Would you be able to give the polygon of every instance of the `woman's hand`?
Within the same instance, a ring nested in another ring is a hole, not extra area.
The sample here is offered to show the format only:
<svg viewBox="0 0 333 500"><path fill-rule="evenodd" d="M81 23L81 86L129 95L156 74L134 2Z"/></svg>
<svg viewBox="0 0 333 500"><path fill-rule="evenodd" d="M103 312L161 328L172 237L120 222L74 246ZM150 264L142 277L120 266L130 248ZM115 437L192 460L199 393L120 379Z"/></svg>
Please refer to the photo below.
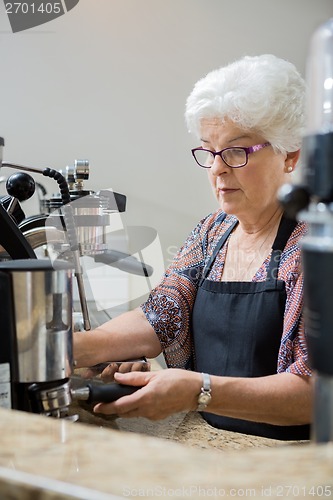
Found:
<svg viewBox="0 0 333 500"><path fill-rule="evenodd" d="M81 370L81 376L84 378L100 378L103 382L108 383L114 381L114 376L115 372L126 373L135 371L142 372L150 371L151 366L149 361L147 361L145 357L141 359L122 361L116 361L100 363L98 364L83 370Z"/></svg>
<svg viewBox="0 0 333 500"><path fill-rule="evenodd" d="M139 417L143 417L153 420L158 420L163 419L177 412L193 410L197 407L197 400L202 384L202 378L200 373L193 372L180 369L166 369L161 371L151 372L114 373L114 380L119 383L141 387L140 389L131 395L123 397L112 403L99 403L94 408L94 412L106 414L115 414L124 418Z"/></svg>

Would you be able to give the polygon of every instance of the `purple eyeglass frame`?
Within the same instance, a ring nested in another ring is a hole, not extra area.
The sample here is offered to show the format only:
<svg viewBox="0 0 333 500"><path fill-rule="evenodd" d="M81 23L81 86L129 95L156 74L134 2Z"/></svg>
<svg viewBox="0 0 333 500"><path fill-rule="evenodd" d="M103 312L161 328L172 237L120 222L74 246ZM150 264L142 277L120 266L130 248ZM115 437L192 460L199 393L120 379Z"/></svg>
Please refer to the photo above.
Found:
<svg viewBox="0 0 333 500"><path fill-rule="evenodd" d="M241 168L247 165L248 161L248 155L252 153L260 150L271 145L267 142L265 143L259 144L249 147L239 147L237 146L225 148L220 151L216 152L201 147L192 149L191 151L194 158L196 162L200 167L205 168L211 168L211 166L205 166L200 164L197 160L195 154L196 151L205 151L212 154L214 157L214 161L216 156L220 156L222 160L228 167L233 168ZM226 151L232 149L240 149L245 151L246 155L246 160L244 164L237 166L232 166L227 163L222 155Z"/></svg>

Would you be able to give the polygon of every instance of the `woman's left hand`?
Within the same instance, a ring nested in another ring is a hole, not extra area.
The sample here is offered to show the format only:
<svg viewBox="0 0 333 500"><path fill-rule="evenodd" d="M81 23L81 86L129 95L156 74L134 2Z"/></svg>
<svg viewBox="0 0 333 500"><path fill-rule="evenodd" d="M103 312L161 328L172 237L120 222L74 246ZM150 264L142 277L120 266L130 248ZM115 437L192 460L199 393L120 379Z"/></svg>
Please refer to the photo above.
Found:
<svg viewBox="0 0 333 500"><path fill-rule="evenodd" d="M164 370L153 372L147 372L115 373L114 378L117 383L141 387L134 393L128 396L125 396L112 403L99 403L94 408L94 412L105 414L115 414L123 418L140 417L144 417L153 420L158 420L163 419L177 412L193 410L197 407L197 400L202 384L202 378L200 373L179 369L164 369Z"/></svg>

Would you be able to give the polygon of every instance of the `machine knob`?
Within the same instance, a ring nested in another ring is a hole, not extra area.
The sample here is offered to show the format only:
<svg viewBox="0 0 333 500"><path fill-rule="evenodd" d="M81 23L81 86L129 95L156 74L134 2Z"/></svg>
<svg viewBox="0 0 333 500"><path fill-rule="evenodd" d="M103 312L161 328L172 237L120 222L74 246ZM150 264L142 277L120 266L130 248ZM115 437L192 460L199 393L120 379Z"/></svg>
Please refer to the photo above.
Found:
<svg viewBox="0 0 333 500"><path fill-rule="evenodd" d="M89 177L89 169L90 171L89 164L89 160L75 160L74 164L75 176L76 180L87 180Z"/></svg>
<svg viewBox="0 0 333 500"><path fill-rule="evenodd" d="M6 188L9 195L15 198L20 201L24 201L30 198L34 194L35 190L35 182L33 178L29 174L21 172L17 172L9 177L6 183Z"/></svg>
<svg viewBox="0 0 333 500"><path fill-rule="evenodd" d="M288 184L284 184L280 189L278 194L278 198L287 216L292 219L297 219L297 213L308 206L310 201L310 196L308 190L304 186L298 185Z"/></svg>

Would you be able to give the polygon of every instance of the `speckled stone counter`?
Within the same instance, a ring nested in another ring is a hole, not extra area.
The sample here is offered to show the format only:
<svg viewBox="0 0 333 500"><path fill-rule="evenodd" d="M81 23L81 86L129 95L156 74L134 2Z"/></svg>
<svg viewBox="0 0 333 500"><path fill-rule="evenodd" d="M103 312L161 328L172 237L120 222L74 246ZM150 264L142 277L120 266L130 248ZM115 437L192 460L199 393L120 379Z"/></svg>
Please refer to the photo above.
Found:
<svg viewBox="0 0 333 500"><path fill-rule="evenodd" d="M132 432L174 441L181 443L187 446L208 449L214 448L219 451L224 451L228 449L238 450L255 447L274 447L282 445L286 443L277 440L269 439L220 430L213 427L206 423L204 419L196 412L184 413L178 414L158 422L150 422L148 419L138 418L127 419L104 415L98 415L93 413L93 405L89 405L82 402L72 404L71 413L79 415L80 422L96 426L100 426L117 430ZM73 387L79 387L86 384L86 380L81 375L86 371L84 370L76 370L72 380ZM161 364L155 359L150 359L151 371L162 370ZM104 384L98 377L91 379L96 384ZM288 442L289 445L294 442Z"/></svg>
<svg viewBox="0 0 333 500"><path fill-rule="evenodd" d="M118 418L111 416L100 416L93 414L88 408L82 408L74 405L73 413L78 414L81 423L134 433L142 434L180 443L188 447L192 447L204 449L214 449L221 452L228 450L240 450L257 447L270 447L285 446L293 444L302 444L299 442L287 442L253 436L216 429L205 422L201 415L195 412L183 413L172 416L161 421L153 422L143 418L134 418L130 419Z"/></svg>
<svg viewBox="0 0 333 500"><path fill-rule="evenodd" d="M116 498L144 498L154 500L161 497L190 498L194 499L231 497L272 498L305 498L313 500L319 497L327 498L333 496L333 445L315 446L307 442L284 442L219 430L208 425L197 412L192 412L175 415L159 422L151 422L143 418L127 419L93 414L92 407L83 403L73 403L69 412L79 416L79 420L74 422L0 408L0 500L58 500L71 499L100 500ZM77 372L71 383L78 386L84 383ZM161 369L154 362L152 369Z"/></svg>
<svg viewBox="0 0 333 500"><path fill-rule="evenodd" d="M1 446L0 451L0 499L27 499L71 499L140 498L155 499L161 497L196 498L220 498L224 496L262 498L302 498L333 497L333 444L317 446L309 444L286 444L269 440L261 440L231 433L217 432L222 434L217 436L214 429L208 429L210 433L196 427L202 423L196 414L178 416L178 421L160 423L155 429L155 434L161 433L160 437L143 435L142 422L133 422L132 433L120 429L125 423L118 419L112 423L119 429L108 428L97 421L94 425L55 419L16 411L0 409ZM192 447L191 428L193 422L197 443ZM170 423L173 429L169 434L161 429L170 429ZM213 449L217 442L221 445L218 449ZM134 429L138 425L139 433Z"/></svg>

